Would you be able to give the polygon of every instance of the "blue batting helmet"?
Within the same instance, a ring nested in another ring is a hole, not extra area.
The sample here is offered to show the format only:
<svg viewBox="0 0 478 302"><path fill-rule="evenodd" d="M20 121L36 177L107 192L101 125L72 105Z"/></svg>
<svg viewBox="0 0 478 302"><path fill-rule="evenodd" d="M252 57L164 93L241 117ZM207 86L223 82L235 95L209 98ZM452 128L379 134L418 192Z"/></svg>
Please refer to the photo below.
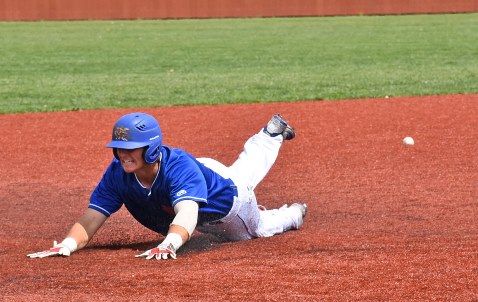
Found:
<svg viewBox="0 0 478 302"><path fill-rule="evenodd" d="M124 115L114 125L111 142L106 146L109 148L113 148L113 152L116 158L118 158L117 152L117 148L124 149L133 149L145 147L144 158L145 162L150 164L156 162L159 156L162 143L162 133L158 121L150 115L139 112Z"/></svg>

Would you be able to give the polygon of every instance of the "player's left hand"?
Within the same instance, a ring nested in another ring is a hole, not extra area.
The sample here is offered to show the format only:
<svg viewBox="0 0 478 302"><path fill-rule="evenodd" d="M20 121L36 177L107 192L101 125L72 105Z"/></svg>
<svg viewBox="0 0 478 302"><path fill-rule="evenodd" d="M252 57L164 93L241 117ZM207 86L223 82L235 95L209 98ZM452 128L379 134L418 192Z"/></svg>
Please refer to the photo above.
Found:
<svg viewBox="0 0 478 302"><path fill-rule="evenodd" d="M162 244L158 245L158 247L148 250L145 252L141 254L134 256L137 257L145 258L148 260L155 258L158 260L172 258L172 259L176 259L176 250L172 244L171 243L167 244L168 245L162 243Z"/></svg>

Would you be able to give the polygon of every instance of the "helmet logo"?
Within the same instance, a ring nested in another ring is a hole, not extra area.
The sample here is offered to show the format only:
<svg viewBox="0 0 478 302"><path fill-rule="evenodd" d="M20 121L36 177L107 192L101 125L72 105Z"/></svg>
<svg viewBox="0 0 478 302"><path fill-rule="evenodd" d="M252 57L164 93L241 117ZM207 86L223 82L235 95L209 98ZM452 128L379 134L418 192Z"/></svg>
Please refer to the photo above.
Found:
<svg viewBox="0 0 478 302"><path fill-rule="evenodd" d="M113 139L116 140L128 141L128 138L129 128L120 127L116 127L113 133Z"/></svg>

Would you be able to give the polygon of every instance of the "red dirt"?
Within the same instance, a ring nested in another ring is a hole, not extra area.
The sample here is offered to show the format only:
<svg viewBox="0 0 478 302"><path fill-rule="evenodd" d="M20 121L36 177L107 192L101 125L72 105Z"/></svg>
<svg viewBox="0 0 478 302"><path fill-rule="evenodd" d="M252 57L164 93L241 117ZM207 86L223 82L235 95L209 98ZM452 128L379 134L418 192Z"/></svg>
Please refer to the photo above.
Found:
<svg viewBox="0 0 478 302"><path fill-rule="evenodd" d="M246 139L261 128L271 115L282 112L297 129L297 139L285 143L276 164L257 190L259 202L271 208L297 200L306 201L310 207L303 229L268 238L234 243L221 242L208 235L196 233L191 242L180 251L176 261L150 261L134 258L135 254L156 245L161 237L139 225L124 209L110 218L88 247L68 258L28 259L25 254L48 248L54 239L60 240L88 204L89 196L113 155L104 146L110 138L110 129L118 117L133 110L83 111L77 112L0 115L1 136L0 223L2 234L0 238L0 291L5 301L144 301L161 299L167 301L305 301L309 300L342 301L478 301L478 126L478 95L452 95L448 96L286 103L141 109L160 119L166 144L186 149L194 155L212 157L230 165L238 154ZM415 139L415 147L402 146L401 139L409 135Z"/></svg>

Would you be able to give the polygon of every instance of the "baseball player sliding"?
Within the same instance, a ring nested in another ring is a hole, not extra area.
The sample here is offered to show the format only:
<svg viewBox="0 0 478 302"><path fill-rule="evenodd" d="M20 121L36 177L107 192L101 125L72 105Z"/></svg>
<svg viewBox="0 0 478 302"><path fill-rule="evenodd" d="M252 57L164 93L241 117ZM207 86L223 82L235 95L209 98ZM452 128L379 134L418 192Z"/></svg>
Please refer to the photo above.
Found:
<svg viewBox="0 0 478 302"><path fill-rule="evenodd" d="M295 130L279 115L274 115L267 125L245 143L243 151L229 168L212 159L202 158L195 158L183 150L162 145L162 133L158 122L153 116L143 113L130 113L121 117L114 126L111 142L106 146L113 149L114 158L91 196L89 206L78 220L71 228L66 237L61 243L54 242L53 247L47 250L26 255L31 258L39 258L62 255L69 256L74 252L86 246L108 217L120 209L123 204L135 219L148 228L165 236L159 245L136 256L148 259L176 259L176 251L189 240L194 230L211 233L231 241L245 240L261 237L267 237L301 227L307 208L306 204L296 203L289 206L285 205L278 209L267 210L257 204L254 189L265 176L273 165L284 140L289 140L295 138Z"/></svg>

